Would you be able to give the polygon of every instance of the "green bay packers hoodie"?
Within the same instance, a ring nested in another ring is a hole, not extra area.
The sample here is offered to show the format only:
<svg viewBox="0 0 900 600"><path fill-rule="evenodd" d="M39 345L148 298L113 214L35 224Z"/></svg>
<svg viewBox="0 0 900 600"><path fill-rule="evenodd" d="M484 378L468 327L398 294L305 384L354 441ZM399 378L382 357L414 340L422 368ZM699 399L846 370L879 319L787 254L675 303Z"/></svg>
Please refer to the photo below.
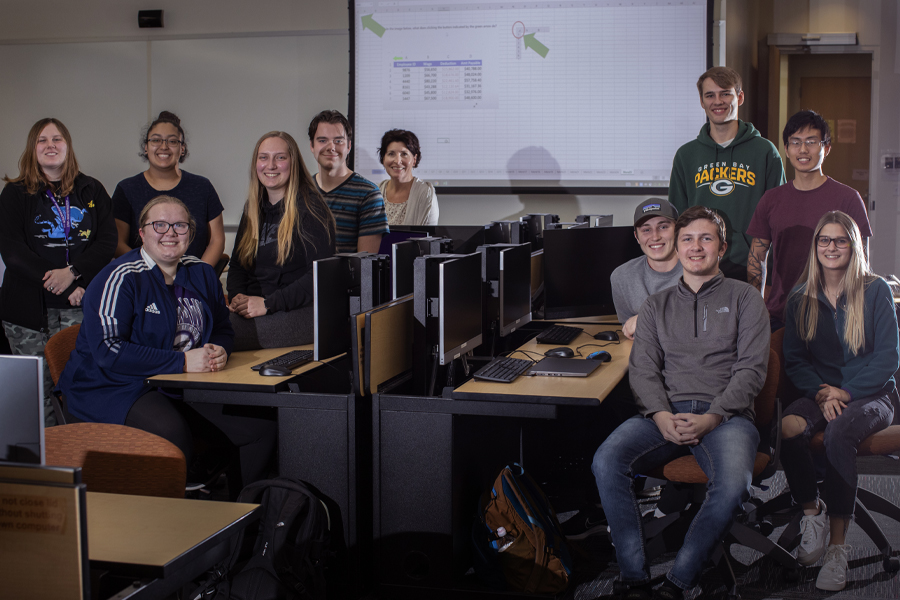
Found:
<svg viewBox="0 0 900 600"><path fill-rule="evenodd" d="M753 125L739 120L737 135L727 147L720 146L709 135L710 127L708 123L702 127L696 139L681 146L675 155L670 181L668 199L681 213L690 206L701 205L716 210L725 221L728 247L719 267L728 275L745 277L750 240L745 234L758 203L765 191L785 183L784 168L776 147L756 130Z"/></svg>

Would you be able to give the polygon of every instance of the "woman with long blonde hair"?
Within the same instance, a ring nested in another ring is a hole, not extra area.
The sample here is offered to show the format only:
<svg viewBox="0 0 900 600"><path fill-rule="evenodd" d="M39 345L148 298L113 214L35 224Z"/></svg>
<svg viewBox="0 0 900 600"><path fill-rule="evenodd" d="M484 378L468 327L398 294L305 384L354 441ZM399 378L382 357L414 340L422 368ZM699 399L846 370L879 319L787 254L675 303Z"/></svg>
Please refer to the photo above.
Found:
<svg viewBox="0 0 900 600"><path fill-rule="evenodd" d="M885 281L870 271L857 224L845 212L833 211L825 214L817 225L804 274L788 298L784 343L785 367L790 380L803 395L787 407L782 423L783 441L781 459L794 501L802 506L804 513L801 522L802 538L797 561L810 566L826 555L815 586L823 590L838 591L846 586L848 550L845 537L854 511L857 485L856 448L864 438L891 425L897 394L894 375L900 365L900 343L892 293ZM809 446L812 436L823 429L825 448L825 495L831 505L827 507L818 497L816 469Z"/></svg>
<svg viewBox="0 0 900 600"><path fill-rule="evenodd" d="M229 305L236 334L236 349L301 345L312 341L312 262L334 255L335 221L303 161L296 140L286 132L273 131L263 135L256 144L250 166L250 187L235 242L226 285L231 300Z"/></svg>

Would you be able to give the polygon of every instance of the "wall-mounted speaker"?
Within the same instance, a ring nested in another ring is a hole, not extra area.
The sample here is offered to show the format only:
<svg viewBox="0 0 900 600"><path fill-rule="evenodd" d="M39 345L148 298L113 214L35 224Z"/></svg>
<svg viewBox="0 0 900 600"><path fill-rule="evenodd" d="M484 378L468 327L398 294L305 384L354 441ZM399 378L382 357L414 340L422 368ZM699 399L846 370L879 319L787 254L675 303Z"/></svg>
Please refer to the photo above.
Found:
<svg viewBox="0 0 900 600"><path fill-rule="evenodd" d="M139 28L163 28L163 10L140 10L138 14L138 22Z"/></svg>

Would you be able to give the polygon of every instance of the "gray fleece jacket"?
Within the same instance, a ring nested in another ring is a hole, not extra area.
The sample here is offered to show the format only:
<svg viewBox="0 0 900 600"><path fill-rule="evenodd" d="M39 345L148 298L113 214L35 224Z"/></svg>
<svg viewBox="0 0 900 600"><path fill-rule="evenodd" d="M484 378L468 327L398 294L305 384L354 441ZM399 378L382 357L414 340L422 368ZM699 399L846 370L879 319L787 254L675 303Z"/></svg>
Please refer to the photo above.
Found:
<svg viewBox="0 0 900 600"><path fill-rule="evenodd" d="M681 279L677 285L650 296L641 308L629 361L629 379L641 414L647 417L658 411L672 411L671 402L697 400L711 403L709 413L722 415L726 419L738 415L754 420L753 403L766 378L770 340L770 325L765 303L757 290L745 282L726 278L720 273L704 284L696 295Z"/></svg>

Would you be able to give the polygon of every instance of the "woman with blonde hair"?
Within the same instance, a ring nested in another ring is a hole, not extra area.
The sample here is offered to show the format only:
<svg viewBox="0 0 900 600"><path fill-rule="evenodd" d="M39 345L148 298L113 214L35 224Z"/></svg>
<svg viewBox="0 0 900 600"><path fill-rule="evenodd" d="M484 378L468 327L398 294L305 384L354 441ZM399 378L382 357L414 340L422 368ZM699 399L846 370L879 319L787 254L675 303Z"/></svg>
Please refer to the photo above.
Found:
<svg viewBox="0 0 900 600"><path fill-rule="evenodd" d="M804 565L813 565L824 553L825 559L815 584L819 589L837 591L846 587L849 546L844 541L854 511L857 485L856 447L868 436L891 425L893 413L892 401L898 400L894 377L900 363L900 343L892 293L885 281L870 271L857 224L845 213L833 210L819 219L803 277L788 297L784 343L785 367L790 380L804 396L790 404L783 419L781 459L794 501L802 506L804 513L801 522L802 538L797 560ZM824 430L825 453L825 491L830 507L818 498L816 469L809 446L812 435Z"/></svg>
<svg viewBox="0 0 900 600"><path fill-rule="evenodd" d="M80 172L69 131L62 122L54 118L44 118L35 123L28 134L26 148L19 161L19 174L16 178L4 177L7 184L0 194L0 254L6 267L0 292L0 318L14 354L44 356L44 347L51 336L62 329L82 322L82 299L89 283L112 258L116 245L116 234L110 197L100 182ZM56 424L49 397L53 384L45 362L44 378L46 425Z"/></svg>
<svg viewBox="0 0 900 600"><path fill-rule="evenodd" d="M304 163L296 141L287 132L273 131L263 135L256 144L250 166L251 183L236 238L226 284L229 296L237 350L265 347L282 347L305 344L312 342L313 261L333 256L335 246L335 220Z"/></svg>

